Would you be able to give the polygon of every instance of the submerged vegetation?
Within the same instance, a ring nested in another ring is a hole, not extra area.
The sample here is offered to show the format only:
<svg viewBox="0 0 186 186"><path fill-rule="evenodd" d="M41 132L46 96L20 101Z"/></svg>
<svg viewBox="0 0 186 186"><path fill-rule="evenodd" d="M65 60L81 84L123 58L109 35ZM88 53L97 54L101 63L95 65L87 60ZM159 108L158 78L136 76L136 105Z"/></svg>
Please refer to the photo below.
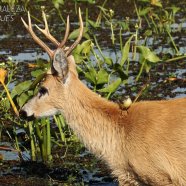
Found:
<svg viewBox="0 0 186 186"><path fill-rule="evenodd" d="M53 19L62 22L65 26L65 17L68 12L68 5L74 8L72 17L77 21L77 7L81 7L85 26L84 29L83 40L73 52L77 64L77 68L79 75L82 80L86 80L87 85L93 90L108 99L115 100L122 99L123 89L130 85L130 96L134 99L147 94L149 90L153 91L151 84L151 69L156 69L157 75L159 65L164 69L164 65L181 61L182 67L186 66L185 60L186 56L185 51L176 36L185 31L183 25L186 17L182 17L178 20L177 14L183 15L186 5L180 6L176 6L167 1L163 2L156 0L138 0L132 2L132 17L128 17L129 15L118 15L110 5L109 0L102 1L86 0L75 0L69 3L65 0L54 0L50 1L40 0L28 1L6 0L2 0L2 6L7 6L12 7L18 5L24 6L25 11L20 14L26 17L26 11L30 10L33 19L36 24L43 24L40 14L43 9L48 17L53 32L54 30ZM38 84L42 79L51 62L37 58L36 63L29 63L26 65L29 73L25 73L26 78L19 79L20 69L21 60L17 64L11 59L3 56L0 62L0 81L2 85L0 97L1 122L0 127L0 140L3 141L5 135L13 143L14 147L20 155L20 159L24 159L22 151L28 151L30 154L30 159L34 161L42 161L46 163L51 163L53 159L52 149L58 146L66 149L64 155L66 154L69 144L78 140L65 123L63 116L59 115L48 118L38 119L34 121L25 121L15 116L14 111L18 116L18 111L38 90ZM79 33L76 24L73 24L74 29L69 36L69 40L75 39ZM105 32L105 43L101 44L99 32ZM173 81L178 80L174 74L168 74L168 81ZM20 139L17 131L21 129L24 131L24 139ZM59 35L54 34L61 38L61 24L58 25ZM112 51L112 55L104 51L108 46ZM39 16L34 14L35 11L40 12ZM183 83L186 79L178 79ZM92 6L96 11L92 13ZM1 6L1 14L3 10ZM26 36L26 29L24 32ZM7 86L10 90L8 92Z"/></svg>

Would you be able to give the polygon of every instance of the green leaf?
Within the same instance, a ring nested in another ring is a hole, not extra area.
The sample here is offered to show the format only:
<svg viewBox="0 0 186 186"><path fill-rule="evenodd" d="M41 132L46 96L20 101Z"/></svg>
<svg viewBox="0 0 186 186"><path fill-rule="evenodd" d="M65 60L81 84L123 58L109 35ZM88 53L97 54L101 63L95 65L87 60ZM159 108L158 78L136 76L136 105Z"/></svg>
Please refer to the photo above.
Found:
<svg viewBox="0 0 186 186"><path fill-rule="evenodd" d="M122 81L121 78L118 78L118 79L106 87L102 89L97 90L100 92L108 93L112 93L115 92L120 85Z"/></svg>
<svg viewBox="0 0 186 186"><path fill-rule="evenodd" d="M82 74L84 72L82 68L78 65L76 67L78 74Z"/></svg>
<svg viewBox="0 0 186 186"><path fill-rule="evenodd" d="M151 0L151 4L155 6L157 6L162 8L162 5L160 1L158 0Z"/></svg>
<svg viewBox="0 0 186 186"><path fill-rule="evenodd" d="M76 55L80 55L80 54L82 50L82 48L80 44L79 43L73 51L73 55L78 54Z"/></svg>
<svg viewBox="0 0 186 186"><path fill-rule="evenodd" d="M152 36L152 30L148 29L147 29L144 34L145 37L149 37Z"/></svg>
<svg viewBox="0 0 186 186"><path fill-rule="evenodd" d="M88 18L88 22L90 25L91 26L94 28L98 28L99 26L100 25L96 22L89 19Z"/></svg>
<svg viewBox="0 0 186 186"><path fill-rule="evenodd" d="M113 63L112 59L108 57L104 57L104 62L105 60L106 64L111 65L113 65Z"/></svg>
<svg viewBox="0 0 186 186"><path fill-rule="evenodd" d="M76 39L79 35L79 31L80 33L79 29L80 30L79 28L74 30L70 33L69 38L70 39ZM84 34L88 32L88 30L85 26L83 29L83 37L84 35Z"/></svg>
<svg viewBox="0 0 186 186"><path fill-rule="evenodd" d="M29 88L30 89L35 89L35 87L36 87L38 83L40 83L43 78L45 77L46 73L44 73L46 72L42 73L36 77L36 78L32 83Z"/></svg>
<svg viewBox="0 0 186 186"><path fill-rule="evenodd" d="M22 107L26 102L29 98L29 97L26 93L22 93L21 96L20 95L17 99L17 101L19 105L19 107Z"/></svg>
<svg viewBox="0 0 186 186"><path fill-rule="evenodd" d="M81 55L81 53L87 56L88 54L89 56L92 46L92 41L91 40L87 40L85 41L81 44L78 44L76 48L73 53L73 54L80 55Z"/></svg>
<svg viewBox="0 0 186 186"><path fill-rule="evenodd" d="M159 62L160 61L161 61L159 57L151 51L150 50L148 47L142 46L137 46L137 50L138 48L143 56L143 58L150 62L155 63Z"/></svg>
<svg viewBox="0 0 186 186"><path fill-rule="evenodd" d="M31 72L32 77L37 77L42 74L43 74L43 70L39 69Z"/></svg>
<svg viewBox="0 0 186 186"><path fill-rule="evenodd" d="M139 16L143 16L150 12L152 9L153 8L148 7L146 8L145 8L141 10L139 10Z"/></svg>
<svg viewBox="0 0 186 186"><path fill-rule="evenodd" d="M10 109L10 101L7 99L3 99L5 100L1 100L1 103L3 106L4 107L7 109Z"/></svg>
<svg viewBox="0 0 186 186"><path fill-rule="evenodd" d="M97 74L94 68L89 68L89 72L87 72L85 73L85 77L87 80L95 85L96 85L96 78Z"/></svg>
<svg viewBox="0 0 186 186"><path fill-rule="evenodd" d="M86 40L88 41L84 41L81 45L82 49L82 53L86 55L89 55L92 47L92 41L90 40Z"/></svg>
<svg viewBox="0 0 186 186"><path fill-rule="evenodd" d="M121 26L124 31L129 29L129 23L128 22L118 21L118 23L120 26L120 28Z"/></svg>
<svg viewBox="0 0 186 186"><path fill-rule="evenodd" d="M73 53L73 54L76 64L81 64L84 58L82 55L75 53Z"/></svg>
<svg viewBox="0 0 186 186"><path fill-rule="evenodd" d="M150 63L146 62L144 66L145 68L146 73L149 73L150 69L151 69L152 63Z"/></svg>
<svg viewBox="0 0 186 186"><path fill-rule="evenodd" d="M32 82L30 79L29 81L25 81L21 83L20 83L14 87L14 88L11 93L12 100L15 96L19 95L24 92L27 91L32 83Z"/></svg>
<svg viewBox="0 0 186 186"><path fill-rule="evenodd" d="M64 0L52 0L52 4L53 3L55 8L58 9L59 9L59 6L64 4Z"/></svg>
<svg viewBox="0 0 186 186"><path fill-rule="evenodd" d="M113 67L114 70L116 70L114 71L118 73L120 78L123 80L124 80L128 79L128 75L124 72L123 68L120 64L116 63L115 63Z"/></svg>
<svg viewBox="0 0 186 186"><path fill-rule="evenodd" d="M97 84L104 84L108 82L108 76L109 76L107 72L108 71L106 71L103 69L99 70L99 72L97 74Z"/></svg>
<svg viewBox="0 0 186 186"><path fill-rule="evenodd" d="M135 35L132 35L125 44L122 50L122 55L120 63L121 66L123 66L125 62L128 58L130 46L131 41L134 36Z"/></svg>
<svg viewBox="0 0 186 186"><path fill-rule="evenodd" d="M103 13L105 15L109 17L108 9L105 8L101 6L97 6L99 9L100 7L100 9Z"/></svg>
<svg viewBox="0 0 186 186"><path fill-rule="evenodd" d="M173 12L174 16L180 9L180 7L172 6L171 8Z"/></svg>

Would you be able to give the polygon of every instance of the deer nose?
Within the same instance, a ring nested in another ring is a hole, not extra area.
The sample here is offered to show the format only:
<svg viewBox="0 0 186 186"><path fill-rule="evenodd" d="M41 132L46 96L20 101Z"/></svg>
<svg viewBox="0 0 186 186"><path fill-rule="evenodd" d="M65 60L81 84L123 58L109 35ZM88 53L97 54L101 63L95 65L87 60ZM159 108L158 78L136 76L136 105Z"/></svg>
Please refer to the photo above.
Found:
<svg viewBox="0 0 186 186"><path fill-rule="evenodd" d="M35 120L33 119L35 118L34 115L28 116L27 112L25 110L21 110L19 113L19 116L23 119L27 119L29 121Z"/></svg>
<svg viewBox="0 0 186 186"><path fill-rule="evenodd" d="M19 116L24 119L28 118L27 117L27 112L23 110L22 109L19 113Z"/></svg>

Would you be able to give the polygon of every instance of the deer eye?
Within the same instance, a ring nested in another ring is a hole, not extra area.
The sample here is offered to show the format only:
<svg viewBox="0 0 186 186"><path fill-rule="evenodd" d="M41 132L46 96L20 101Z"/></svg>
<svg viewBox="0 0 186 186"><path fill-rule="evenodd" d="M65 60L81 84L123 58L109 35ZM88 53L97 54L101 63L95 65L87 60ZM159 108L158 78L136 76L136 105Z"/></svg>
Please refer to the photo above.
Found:
<svg viewBox="0 0 186 186"><path fill-rule="evenodd" d="M39 90L39 98L47 93L48 93L48 89L44 87L41 87Z"/></svg>

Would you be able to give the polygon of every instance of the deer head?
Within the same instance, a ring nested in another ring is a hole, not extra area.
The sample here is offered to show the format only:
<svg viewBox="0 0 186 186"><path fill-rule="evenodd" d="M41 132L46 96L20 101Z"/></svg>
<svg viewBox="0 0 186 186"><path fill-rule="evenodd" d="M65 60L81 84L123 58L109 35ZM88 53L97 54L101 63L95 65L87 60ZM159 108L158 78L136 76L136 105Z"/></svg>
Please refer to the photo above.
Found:
<svg viewBox="0 0 186 186"><path fill-rule="evenodd" d="M76 46L77 46L81 39L83 34L83 23L80 8L79 11L79 16L80 28L79 35L75 42L69 47L65 47L65 44L68 38L70 28L69 21L69 16L67 17L67 21L65 35L63 41L59 42L50 34L47 22L45 13L42 12L45 25L45 29L42 29L35 25L57 48L56 50L52 50L41 40L37 37L33 30L30 15L28 11L28 26L25 21L21 18L24 25L36 43L40 45L48 54L52 61L51 63L51 67L48 71L44 79L41 83L41 86L36 96L35 96L25 104L22 108L20 112L21 115L27 117L40 117L52 115L57 113L63 106L63 95L65 95L68 88L69 82L74 78L78 78L77 72L76 70L75 61L71 53ZM61 95L59 100L58 92Z"/></svg>

